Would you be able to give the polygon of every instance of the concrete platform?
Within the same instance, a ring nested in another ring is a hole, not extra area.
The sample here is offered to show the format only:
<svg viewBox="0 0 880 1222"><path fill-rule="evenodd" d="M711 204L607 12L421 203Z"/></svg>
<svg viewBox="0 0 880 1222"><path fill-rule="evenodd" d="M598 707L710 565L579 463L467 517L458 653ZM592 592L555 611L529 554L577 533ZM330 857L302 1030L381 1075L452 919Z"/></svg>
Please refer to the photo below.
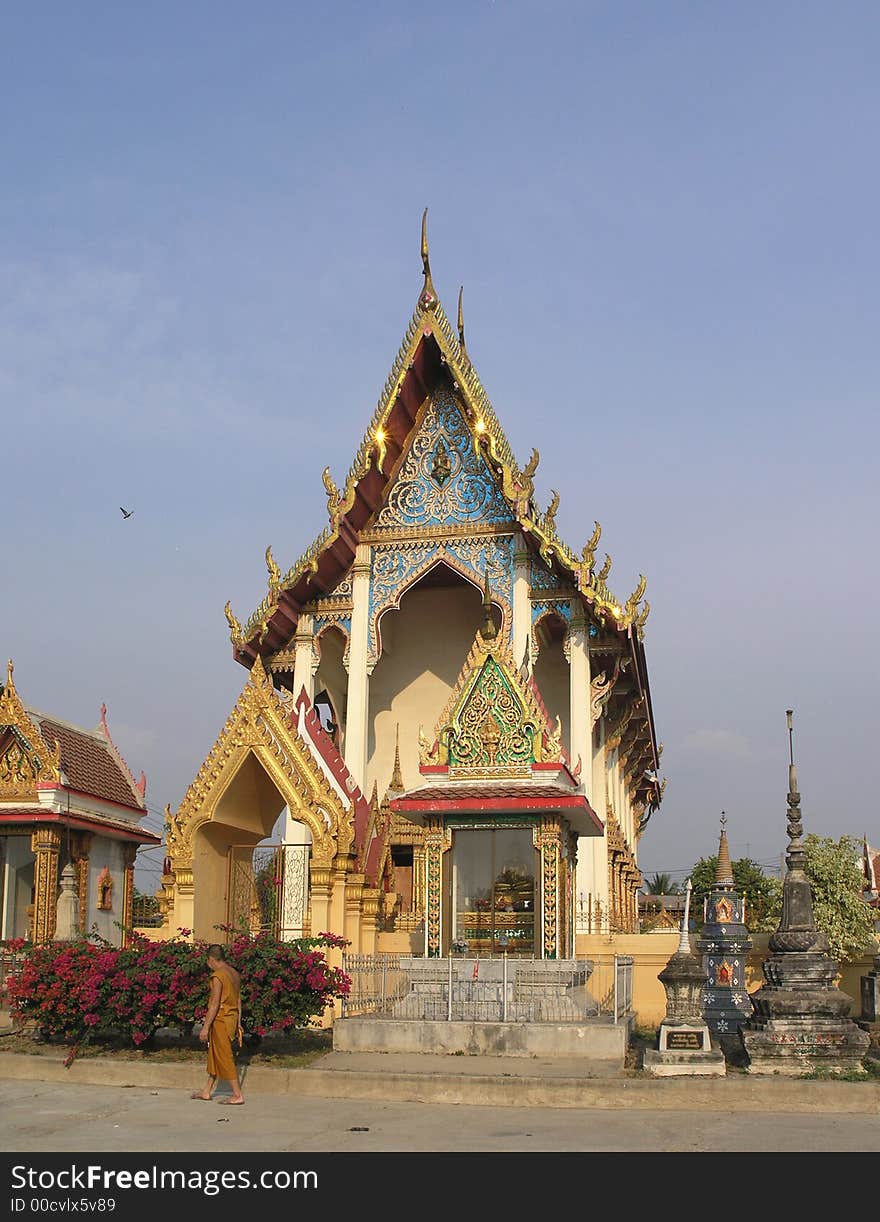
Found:
<svg viewBox="0 0 880 1222"><path fill-rule="evenodd" d="M355 1017L335 1020L333 1027L333 1051L350 1052L488 1055L510 1057L550 1057L581 1058L586 1061L611 1062L623 1068L631 1031L631 1019L623 1019L616 1023L595 1018L583 1023L548 1023L448 1021L410 1021L405 1019Z"/></svg>

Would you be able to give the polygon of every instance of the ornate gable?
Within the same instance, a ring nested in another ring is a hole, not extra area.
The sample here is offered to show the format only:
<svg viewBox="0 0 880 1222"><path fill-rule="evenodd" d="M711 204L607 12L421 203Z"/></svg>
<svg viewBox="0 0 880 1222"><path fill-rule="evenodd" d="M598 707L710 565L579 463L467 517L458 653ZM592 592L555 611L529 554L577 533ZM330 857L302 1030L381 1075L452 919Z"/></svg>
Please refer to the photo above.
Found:
<svg viewBox="0 0 880 1222"><path fill-rule="evenodd" d="M319 864L329 864L339 853L345 861L355 836L353 798L342 799L294 723L269 681L261 661L257 657L243 691L218 738L185 795L176 816L166 807L167 848L176 868L192 865L196 830L213 818L218 802L250 754L254 755L277 787L293 817L307 824L313 836L312 857Z"/></svg>
<svg viewBox="0 0 880 1222"><path fill-rule="evenodd" d="M446 765L450 776L489 777L531 776L534 765L550 762L563 766L560 725L551 728L544 709L529 684L522 679L509 649L499 638L487 639L479 633L438 724L436 744L431 749L421 732L422 766Z"/></svg>
<svg viewBox="0 0 880 1222"><path fill-rule="evenodd" d="M7 682L0 690L0 800L8 798L19 800L28 798L36 800L38 782L60 782L60 748L57 742L51 749L21 702L13 681L13 664L11 659L8 663Z"/></svg>
<svg viewBox="0 0 880 1222"><path fill-rule="evenodd" d="M372 525L374 533L431 532L458 526L490 525L515 527L515 518L483 456L454 396L447 387L437 387L426 402L420 423L413 432L410 446L401 459L385 500Z"/></svg>

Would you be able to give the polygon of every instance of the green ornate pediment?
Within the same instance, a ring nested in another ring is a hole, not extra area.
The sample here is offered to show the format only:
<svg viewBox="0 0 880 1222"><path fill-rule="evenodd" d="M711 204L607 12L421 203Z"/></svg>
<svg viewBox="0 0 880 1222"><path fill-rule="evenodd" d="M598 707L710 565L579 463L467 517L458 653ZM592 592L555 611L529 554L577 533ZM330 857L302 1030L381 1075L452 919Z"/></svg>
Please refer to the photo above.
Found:
<svg viewBox="0 0 880 1222"><path fill-rule="evenodd" d="M533 764L561 761L561 726L551 728L546 709L532 684L519 673L508 647L498 638L487 640L479 633L437 727L437 737L433 748L420 730L421 765L448 766L449 776L495 777L530 776Z"/></svg>
<svg viewBox="0 0 880 1222"><path fill-rule="evenodd" d="M537 727L505 672L491 653L467 686L451 725L444 730L440 741L445 743L450 769L487 774L510 773L527 773L535 759L535 741Z"/></svg>

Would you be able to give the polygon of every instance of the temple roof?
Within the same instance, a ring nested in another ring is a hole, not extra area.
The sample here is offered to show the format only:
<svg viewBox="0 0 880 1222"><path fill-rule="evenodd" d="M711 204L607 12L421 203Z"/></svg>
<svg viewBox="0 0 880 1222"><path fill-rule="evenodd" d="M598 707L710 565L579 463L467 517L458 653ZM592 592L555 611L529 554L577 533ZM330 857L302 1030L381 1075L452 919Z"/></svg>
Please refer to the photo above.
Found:
<svg viewBox="0 0 880 1222"><path fill-rule="evenodd" d="M600 618L621 632L631 629L641 633L650 605L639 607L644 593L644 579L626 602L617 600L605 583L611 561L596 572L593 561L601 530L598 526L578 557L558 535L555 519L560 499L556 493L545 512L535 505L533 479L539 460L538 452L521 468L464 346L461 318L458 338L435 292L428 262L427 242L423 228L422 258L425 284L375 411L341 490L326 469L323 477L328 500L329 524L284 575L267 548L268 594L243 626L226 606L236 660L249 667L257 653L265 657L290 639L303 605L330 592L351 566L359 538L383 503L398 461L407 449L419 410L440 378L450 385L461 405L477 451L482 454L529 545L562 580L573 582L587 605Z"/></svg>
<svg viewBox="0 0 880 1222"><path fill-rule="evenodd" d="M141 789L110 738L103 712L100 728L92 731L76 726L30 708L31 717L40 727L44 740L58 742L60 746L60 764L69 788L87 795L135 809L142 814L146 810L144 781Z"/></svg>
<svg viewBox="0 0 880 1222"><path fill-rule="evenodd" d="M342 487L336 485L327 467L323 474L329 522L300 558L284 574L267 547L268 593L243 626L226 603L234 658L249 668L257 656L266 659L291 642L302 608L331 594L350 571L360 539L370 534L410 445L423 405L440 385L451 390L476 449L510 510L511 526L522 531L527 547L544 563L550 583L572 587L581 598L585 612L632 657L635 692L641 707L654 775L659 765L642 637L650 606L644 599L644 577L627 600L619 601L606 584L611 565L608 555L600 569L593 563L602 528L598 524L578 555L558 535L555 521L560 499L555 492L546 510L540 510L534 498L534 477L539 458L537 449L521 468L465 347L460 300L457 335L439 300L431 277L424 217L422 240L423 288L370 423ZM652 809L660 804L661 790L656 777L643 785L643 801Z"/></svg>
<svg viewBox="0 0 880 1222"><path fill-rule="evenodd" d="M0 691L0 801L36 799L37 790L54 787L116 805L132 812L137 819L146 812L146 779L142 772L140 782L135 780L110 735L106 720L106 706L102 706L100 725L94 730L85 729L53 716L25 706L20 699L13 678L13 665L9 661L6 685Z"/></svg>

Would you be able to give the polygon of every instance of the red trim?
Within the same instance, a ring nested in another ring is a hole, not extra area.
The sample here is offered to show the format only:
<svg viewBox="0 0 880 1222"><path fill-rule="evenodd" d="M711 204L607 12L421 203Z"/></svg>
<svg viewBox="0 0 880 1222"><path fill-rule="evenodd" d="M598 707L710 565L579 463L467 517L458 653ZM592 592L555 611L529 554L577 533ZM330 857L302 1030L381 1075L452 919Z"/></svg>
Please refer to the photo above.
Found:
<svg viewBox="0 0 880 1222"><path fill-rule="evenodd" d="M102 832L111 838L137 840L143 843L162 844L162 838L147 830L134 827L130 831L114 824L108 824L82 816L63 814L43 810L39 811L0 811L0 825L23 823L30 824L60 824L64 826Z"/></svg>
<svg viewBox="0 0 880 1222"><path fill-rule="evenodd" d="M447 765L420 765L419 770L421 774L448 774L449 769Z"/></svg>
<svg viewBox="0 0 880 1222"><path fill-rule="evenodd" d="M327 765L336 781L352 803L355 829L355 847L360 853L365 849L364 842L369 821L370 807L337 748L320 724L319 720L304 686L295 702L291 722L293 729L298 733L300 709L304 709L304 720L309 733L310 741Z"/></svg>

